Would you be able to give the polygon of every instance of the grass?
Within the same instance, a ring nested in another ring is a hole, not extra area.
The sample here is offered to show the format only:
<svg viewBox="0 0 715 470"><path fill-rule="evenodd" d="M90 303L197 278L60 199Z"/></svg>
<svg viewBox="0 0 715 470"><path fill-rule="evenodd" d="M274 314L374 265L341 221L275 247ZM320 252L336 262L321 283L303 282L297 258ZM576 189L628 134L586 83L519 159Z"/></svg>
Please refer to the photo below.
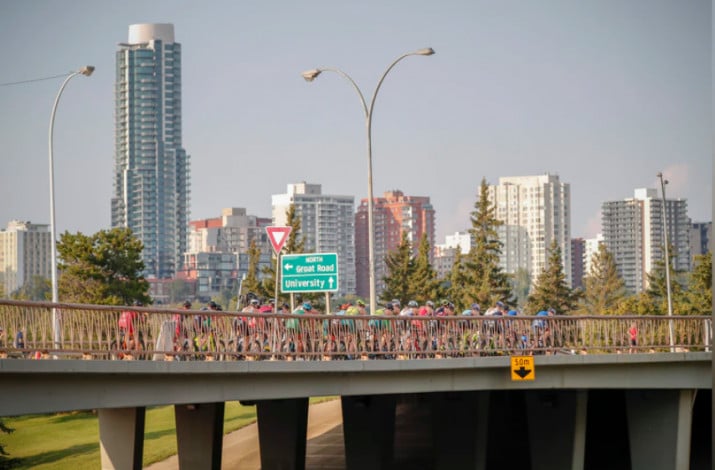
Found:
<svg viewBox="0 0 715 470"><path fill-rule="evenodd" d="M34 415L3 419L4 423L15 430L12 434L0 434L0 439L9 455L5 464L0 456L0 468L49 470L50 469L93 470L100 467L99 431L98 418L92 411L46 415ZM149 407L146 412L143 461L144 466L163 460L177 453L174 414L173 406ZM254 422L256 418L256 410L254 406L242 406L238 401L226 402L224 417L224 434L229 433ZM333 399L329 397L311 398L311 404Z"/></svg>

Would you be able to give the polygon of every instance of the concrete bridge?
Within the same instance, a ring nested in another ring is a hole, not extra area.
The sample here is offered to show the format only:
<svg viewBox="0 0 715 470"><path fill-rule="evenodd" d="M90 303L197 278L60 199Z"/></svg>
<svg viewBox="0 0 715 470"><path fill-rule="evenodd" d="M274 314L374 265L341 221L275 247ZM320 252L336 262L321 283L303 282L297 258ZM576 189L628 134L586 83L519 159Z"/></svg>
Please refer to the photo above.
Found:
<svg viewBox="0 0 715 470"><path fill-rule="evenodd" d="M586 456L595 449L612 449L613 458L630 462L630 468L664 469L711 468L711 352L614 355L535 356L535 381L512 381L509 357L489 357L422 360L301 362L269 361L224 362L28 360L0 359L0 416L84 409L98 409L103 468L141 468L144 411L146 406L175 404L180 468L220 468L224 402L239 400L257 405L262 468L302 468L304 464L308 397L341 395L347 468L390 468L394 439L395 404L410 399L431 410L435 468L487 468L487 456L496 449L522 456L522 468L543 469L566 468L589 468Z"/></svg>
<svg viewBox="0 0 715 470"><path fill-rule="evenodd" d="M534 317L407 318L268 315L139 309L131 349L118 325L122 308L0 301L0 324L6 336L0 338L0 416L88 409L99 410L102 468L141 468L145 408L154 405L174 405L180 466L189 469L220 469L224 403L233 400L256 404L262 469L304 468L308 396L341 396L347 468L390 468L393 464L396 404L408 402L427 424L421 431L430 437L432 459L424 462L424 468L483 468L580 469L600 468L667 469L712 468L711 317L551 317L539 325ZM530 363L515 380L512 357L526 357ZM629 329L635 325L638 340L631 343Z"/></svg>

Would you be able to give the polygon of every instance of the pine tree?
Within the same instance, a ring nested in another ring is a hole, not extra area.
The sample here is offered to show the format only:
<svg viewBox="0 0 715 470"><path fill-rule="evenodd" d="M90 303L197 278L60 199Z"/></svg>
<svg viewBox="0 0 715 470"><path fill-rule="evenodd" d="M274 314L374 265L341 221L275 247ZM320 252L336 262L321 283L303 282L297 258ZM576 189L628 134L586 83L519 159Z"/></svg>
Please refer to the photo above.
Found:
<svg viewBox="0 0 715 470"><path fill-rule="evenodd" d="M526 303L531 287L531 277L529 271L525 268L518 268L511 279L513 292L516 300L516 305L523 308Z"/></svg>
<svg viewBox="0 0 715 470"><path fill-rule="evenodd" d="M259 264L261 253L261 251L254 238L249 245L248 254L248 264L246 276L241 283L241 292L239 292L239 303L245 303L245 297L249 292L258 295L263 295L261 283L259 277Z"/></svg>
<svg viewBox="0 0 715 470"><path fill-rule="evenodd" d="M713 306L712 287L712 254L709 252L705 254L695 256L693 270L689 277L688 289L685 294L679 313L691 315L711 315Z"/></svg>
<svg viewBox="0 0 715 470"><path fill-rule="evenodd" d="M448 297L457 305L461 308L471 304L473 301L469 296L467 289L468 282L465 269L464 258L459 247L456 247L455 256L452 268L449 274L449 286L447 290Z"/></svg>
<svg viewBox="0 0 715 470"><path fill-rule="evenodd" d="M484 306L492 305L497 301L503 301L509 304L514 304L509 275L503 272L499 264L501 253L502 244L499 239L497 229L502 223L496 216L496 208L489 198L489 189L486 179L482 178L478 200L475 203L471 216L472 227L469 231L472 239L472 246L464 261L464 270L465 280L464 291L460 296L463 308L475 301Z"/></svg>
<svg viewBox="0 0 715 470"><path fill-rule="evenodd" d="M574 292L566 282L566 278L563 269L561 251L555 239L551 244L549 250L549 256L546 269L540 273L528 299L527 307L527 311L532 314L548 308L554 308L558 314L566 314L575 309L578 299L578 294Z"/></svg>
<svg viewBox="0 0 715 470"><path fill-rule="evenodd" d="M413 293L410 287L410 280L412 279L415 269L415 263L412 254L412 248L406 232L403 231L400 245L395 250L388 253L385 259L387 274L384 278L385 287L380 296L381 300L388 302L392 299L399 299L403 305L410 300L410 298Z"/></svg>
<svg viewBox="0 0 715 470"><path fill-rule="evenodd" d="M650 314L661 315L668 314L667 285L666 269L664 260L660 259L654 263L654 268L647 274L648 286L646 293L654 309ZM678 278L681 273L674 270L673 265L674 251L671 246L669 253L670 261L668 264L670 278L671 296L671 300L673 307L673 314L680 311L680 305L683 301L684 293L682 285L678 282Z"/></svg>
<svg viewBox="0 0 715 470"><path fill-rule="evenodd" d="M616 264L612 255L607 249L604 243L598 245L598 251L593 255L590 270L584 281L585 290L583 299L585 312L590 315L616 314L618 306L625 297L625 284L618 274Z"/></svg>
<svg viewBox="0 0 715 470"><path fill-rule="evenodd" d="M426 233L424 233L420 241L417 258L414 261L414 271L410 281L410 291L411 293L410 300L415 300L422 304L428 300L436 300L442 297L442 290L441 283L437 276L436 272L430 263L430 256L431 247Z"/></svg>

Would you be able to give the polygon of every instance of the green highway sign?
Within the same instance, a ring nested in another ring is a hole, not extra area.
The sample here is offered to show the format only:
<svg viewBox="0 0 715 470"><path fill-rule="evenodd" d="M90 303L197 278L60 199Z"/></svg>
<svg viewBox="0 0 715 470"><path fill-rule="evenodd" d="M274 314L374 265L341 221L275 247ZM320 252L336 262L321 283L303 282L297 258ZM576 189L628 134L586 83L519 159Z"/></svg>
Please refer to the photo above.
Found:
<svg viewBox="0 0 715 470"><path fill-rule="evenodd" d="M288 254L281 256L281 292L285 293L296 292L329 292L338 290L338 266L336 253L315 253L311 254Z"/></svg>

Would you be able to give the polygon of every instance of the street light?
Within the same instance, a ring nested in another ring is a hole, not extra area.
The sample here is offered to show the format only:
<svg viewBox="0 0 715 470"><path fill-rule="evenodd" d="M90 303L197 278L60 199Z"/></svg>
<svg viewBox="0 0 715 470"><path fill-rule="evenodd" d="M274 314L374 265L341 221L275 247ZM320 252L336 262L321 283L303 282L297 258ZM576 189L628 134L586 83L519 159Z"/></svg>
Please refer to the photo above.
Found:
<svg viewBox="0 0 715 470"><path fill-rule="evenodd" d="M62 84L55 99L51 114L49 129L49 174L50 196L50 221L51 243L51 272L52 294L52 302L57 304L58 300L57 269L56 237L55 216L54 179L53 146L53 133L55 117L57 108L62 92L69 81L77 75L91 76L96 67L87 65L74 72L69 73L67 77ZM59 320L56 310L53 306L52 317L54 348L59 350L60 344L60 335Z"/></svg>
<svg viewBox="0 0 715 470"><path fill-rule="evenodd" d="M664 233L665 255L665 265L667 298L668 312L668 316L672 317L673 313L672 304L670 269L671 264L669 254L668 228L666 214L666 204L665 185L668 184L668 180L663 180L663 175L660 171L656 176L659 178L661 186L662 204L663 229ZM670 319L669 326L669 335L671 350L671 352L674 352L674 338L673 323Z"/></svg>
<svg viewBox="0 0 715 470"><path fill-rule="evenodd" d="M373 183L372 160L371 135L371 123L375 100L382 83L387 75L397 63L407 57L416 55L427 56L435 54L435 51L431 48L424 48L400 56L389 65L378 82L372 97L369 108L368 108L363 94L355 82L348 74L341 70L336 68L321 68L309 70L302 73L303 78L308 82L312 82L316 78L323 72L328 71L337 73L349 81L358 94L365 114L367 135L368 191L368 241L369 261L368 265L369 275L370 303L370 313L374 313L376 309L374 243L373 210Z"/></svg>

